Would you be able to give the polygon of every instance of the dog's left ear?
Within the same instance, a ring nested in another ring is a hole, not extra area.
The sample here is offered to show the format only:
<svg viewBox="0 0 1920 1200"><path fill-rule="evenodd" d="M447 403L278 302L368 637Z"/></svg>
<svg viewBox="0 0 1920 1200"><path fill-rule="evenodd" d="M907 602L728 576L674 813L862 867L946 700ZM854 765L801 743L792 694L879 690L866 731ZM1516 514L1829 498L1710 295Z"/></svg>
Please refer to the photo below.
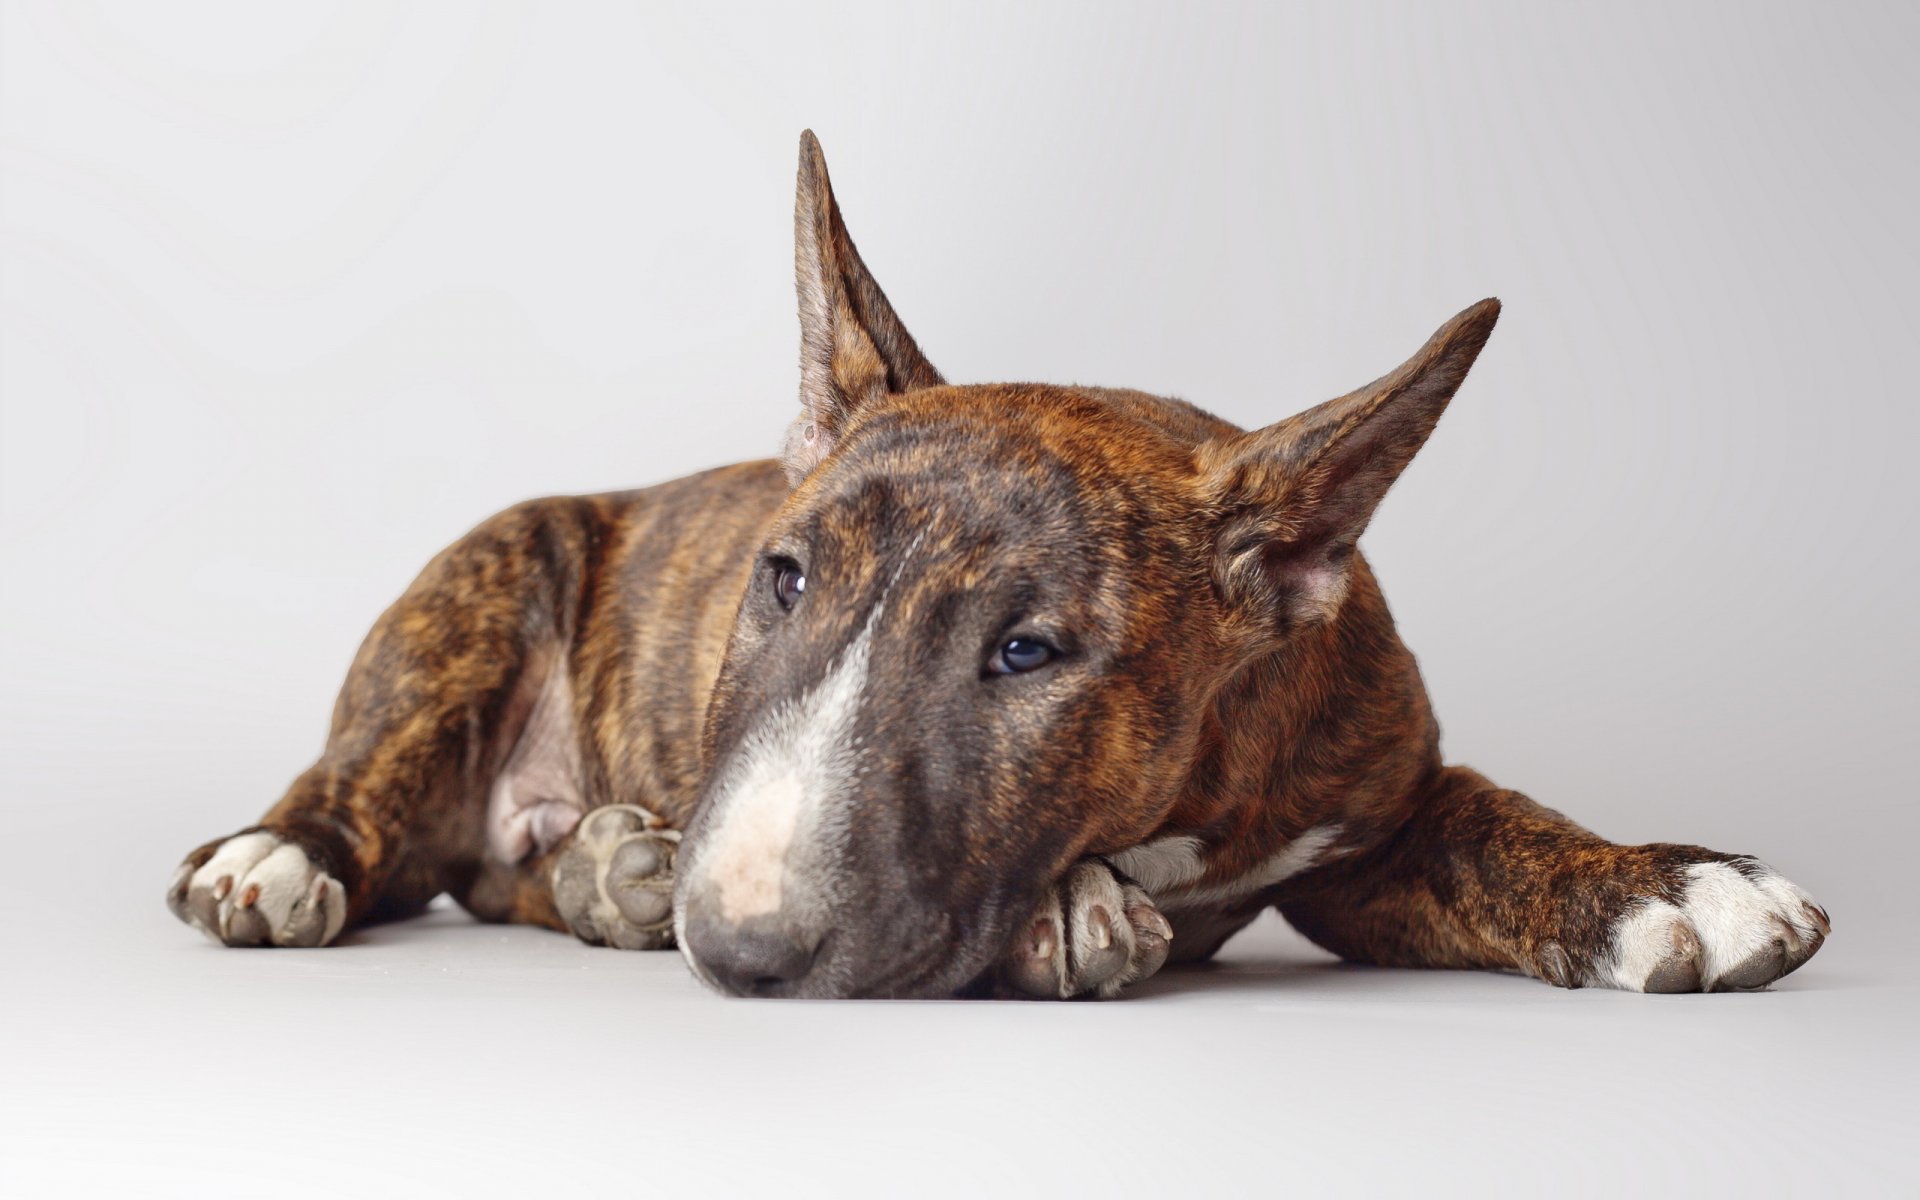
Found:
<svg viewBox="0 0 1920 1200"><path fill-rule="evenodd" d="M945 381L920 350L858 254L841 217L820 144L809 129L801 135L795 215L795 264L801 328L801 412L789 431L782 459L791 485L796 486L830 451L855 411L884 395L940 385Z"/></svg>
<svg viewBox="0 0 1920 1200"><path fill-rule="evenodd" d="M1347 591L1349 558L1381 499L1425 441L1491 333L1500 312L1499 301L1488 298L1452 318L1403 366L1370 385L1265 428L1204 444L1196 456L1204 500L1215 518L1214 579L1226 600L1261 624L1282 630L1333 619Z"/></svg>

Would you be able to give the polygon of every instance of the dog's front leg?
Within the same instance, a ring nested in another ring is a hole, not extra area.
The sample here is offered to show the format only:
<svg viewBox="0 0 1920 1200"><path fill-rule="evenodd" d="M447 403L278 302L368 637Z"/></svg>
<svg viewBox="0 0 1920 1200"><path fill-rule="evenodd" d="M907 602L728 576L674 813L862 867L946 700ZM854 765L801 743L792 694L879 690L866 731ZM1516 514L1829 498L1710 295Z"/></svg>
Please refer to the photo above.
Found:
<svg viewBox="0 0 1920 1200"><path fill-rule="evenodd" d="M1753 858L1672 843L1626 846L1610 843L1516 792L1496 788L1474 772L1454 767L1441 773L1402 828L1377 849L1307 879L1278 905L1289 920L1312 940L1350 960L1389 966L1514 969L1565 987L1600 986L1651 992L1719 991L1763 987L1800 966L1818 950L1829 930L1827 914L1801 889Z"/></svg>
<svg viewBox="0 0 1920 1200"><path fill-rule="evenodd" d="M351 925L416 912L443 890L467 891L483 868L489 785L533 706L540 679L564 666L565 615L577 608L589 543L605 534L586 502L538 500L491 518L440 555L377 623L358 652L340 696L325 751L257 825L195 849L175 871L166 899L177 916L228 946L325 946ZM521 908L504 907L500 915L564 927L543 896L546 882L539 878Z"/></svg>

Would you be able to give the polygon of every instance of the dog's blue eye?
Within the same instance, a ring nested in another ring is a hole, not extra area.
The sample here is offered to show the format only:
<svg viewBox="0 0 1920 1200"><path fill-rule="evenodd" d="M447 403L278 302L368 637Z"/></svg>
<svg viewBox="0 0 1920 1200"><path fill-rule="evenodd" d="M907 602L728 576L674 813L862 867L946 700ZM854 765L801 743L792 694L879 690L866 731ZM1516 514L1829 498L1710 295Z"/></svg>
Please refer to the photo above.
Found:
<svg viewBox="0 0 1920 1200"><path fill-rule="evenodd" d="M1056 657L1057 651L1045 642L1029 637L1017 637L1002 644L989 661L989 670L997 674L1009 674L1029 672L1044 666Z"/></svg>
<svg viewBox="0 0 1920 1200"><path fill-rule="evenodd" d="M806 577L797 564L789 562L778 565L774 575L773 586L776 599L784 610L791 611L802 597L806 588Z"/></svg>

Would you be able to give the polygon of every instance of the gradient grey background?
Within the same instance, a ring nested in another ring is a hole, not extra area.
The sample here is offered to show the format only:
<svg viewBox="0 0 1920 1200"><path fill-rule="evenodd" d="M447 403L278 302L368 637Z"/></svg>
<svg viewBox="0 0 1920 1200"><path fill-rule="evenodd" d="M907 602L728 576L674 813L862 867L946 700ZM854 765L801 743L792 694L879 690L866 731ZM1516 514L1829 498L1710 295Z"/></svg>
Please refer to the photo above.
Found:
<svg viewBox="0 0 1920 1200"><path fill-rule="evenodd" d="M0 793L9 839L0 940L0 1176L16 1194L304 1195L602 1190L814 1194L1688 1191L1897 1192L1915 1187L1915 563L1916 8L1912 5L1347 5L326 6L5 4L0 13ZM1829 906L1836 933L1813 965L1764 996L1658 997L1559 992L1524 979L1344 969L1272 922L1233 945L1222 968L1169 976L1116 1005L750 1005L701 994L673 956L622 955L443 913L320 952L220 953L170 920L160 892L184 850L253 820L317 750L333 692L365 627L440 545L517 498L637 485L772 451L796 401L790 210L796 133L820 132L856 239L916 334L951 379L1116 383L1183 395L1245 424L1265 423L1380 374L1465 303L1498 293L1507 313L1479 367L1364 542L1433 690L1449 753L1621 840L1689 840L1764 856Z"/></svg>

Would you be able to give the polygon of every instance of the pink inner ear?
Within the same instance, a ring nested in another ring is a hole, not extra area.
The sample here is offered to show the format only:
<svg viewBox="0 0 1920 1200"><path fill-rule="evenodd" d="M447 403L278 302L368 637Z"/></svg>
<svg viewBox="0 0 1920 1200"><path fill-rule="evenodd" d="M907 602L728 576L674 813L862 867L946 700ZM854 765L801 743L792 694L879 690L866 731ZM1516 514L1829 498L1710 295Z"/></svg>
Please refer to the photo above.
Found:
<svg viewBox="0 0 1920 1200"><path fill-rule="evenodd" d="M1291 624L1331 620L1336 616L1348 590L1351 547L1321 545L1298 549L1283 547L1281 552L1270 554L1265 564L1280 594Z"/></svg>
<svg viewBox="0 0 1920 1200"><path fill-rule="evenodd" d="M819 426L811 413L803 410L789 426L782 450L782 463L790 487L796 487L825 458L832 448L831 440Z"/></svg>

